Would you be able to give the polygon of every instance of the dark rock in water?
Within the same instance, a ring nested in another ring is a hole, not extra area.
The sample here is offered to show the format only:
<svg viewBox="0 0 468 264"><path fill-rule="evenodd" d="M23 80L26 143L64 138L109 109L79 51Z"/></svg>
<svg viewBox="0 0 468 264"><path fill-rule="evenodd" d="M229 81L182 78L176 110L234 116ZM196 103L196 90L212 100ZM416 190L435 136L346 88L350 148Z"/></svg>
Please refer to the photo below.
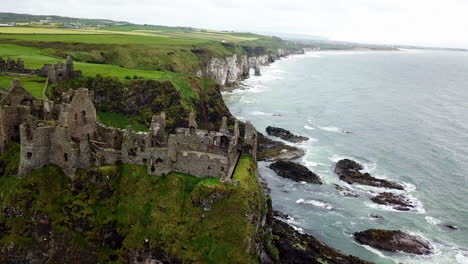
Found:
<svg viewBox="0 0 468 264"><path fill-rule="evenodd" d="M419 237L408 234L398 230L388 230L374 229L370 229L360 232L353 233L355 240L361 244L368 245L375 248L395 252L399 251L412 254L422 255L426 255L432 253L432 248L430 244Z"/></svg>
<svg viewBox="0 0 468 264"><path fill-rule="evenodd" d="M285 144L281 142L273 140L267 137L260 133L258 133L258 140L257 159L260 161L266 161L287 160L291 160L299 158L304 156L305 152L301 149L291 146Z"/></svg>
<svg viewBox="0 0 468 264"><path fill-rule="evenodd" d="M289 219L289 215L279 211L275 210L273 212L273 216L279 218L285 219Z"/></svg>
<svg viewBox="0 0 468 264"><path fill-rule="evenodd" d="M456 231L460 230L459 229L457 226L449 224L443 224L443 226L449 229Z"/></svg>
<svg viewBox="0 0 468 264"><path fill-rule="evenodd" d="M397 183L391 182L386 180L374 178L369 173L365 173L359 172L363 169L362 165L352 160L346 159L337 162L334 172L340 177L340 179L350 184L359 184L372 186L376 187L380 187L404 190L403 186Z"/></svg>
<svg viewBox="0 0 468 264"><path fill-rule="evenodd" d="M342 254L336 250L327 246L312 236L305 234L301 234L288 224L274 218L272 228L273 240L273 244L278 250L278 263L289 264L311 264L315 263L344 264L370 264L370 262L365 261L353 256L347 256Z"/></svg>
<svg viewBox="0 0 468 264"><path fill-rule="evenodd" d="M278 161L271 164L270 163L269 168L275 171L279 176L297 181L304 181L309 183L322 184L322 183L318 175L317 175L311 171L306 167L297 163L289 161Z"/></svg>
<svg viewBox="0 0 468 264"><path fill-rule="evenodd" d="M266 129L266 131L268 134L269 135L275 136L287 141L294 143L298 143L303 142L309 140L309 138L301 136L298 136L293 134L289 131L285 129L281 128L268 126Z"/></svg>
<svg viewBox="0 0 468 264"><path fill-rule="evenodd" d="M368 216L371 218L374 219L383 219L383 216L376 214L372 214Z"/></svg>
<svg viewBox="0 0 468 264"><path fill-rule="evenodd" d="M395 209L401 211L408 211L414 208L414 207L411 202L405 196L392 193L388 192L383 192L372 198L370 199L374 202L379 204L391 206Z"/></svg>
<svg viewBox="0 0 468 264"><path fill-rule="evenodd" d="M347 187L343 186L342 186L335 184L335 189L342 195L350 197L359 197L359 194L355 191L354 191Z"/></svg>

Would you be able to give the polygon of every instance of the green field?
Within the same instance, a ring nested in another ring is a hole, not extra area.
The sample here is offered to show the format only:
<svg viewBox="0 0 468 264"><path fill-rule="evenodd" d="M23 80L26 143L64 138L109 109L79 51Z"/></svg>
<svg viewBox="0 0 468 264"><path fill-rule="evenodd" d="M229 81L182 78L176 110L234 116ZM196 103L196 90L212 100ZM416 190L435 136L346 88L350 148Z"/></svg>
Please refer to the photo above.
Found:
<svg viewBox="0 0 468 264"><path fill-rule="evenodd" d="M8 89L12 80L14 79L18 79L20 80L23 87L36 98L41 98L42 96L45 85L46 78L42 77L35 76L29 77L21 77L5 76L1 76L0 74L0 87L5 88L3 89Z"/></svg>
<svg viewBox="0 0 468 264"><path fill-rule="evenodd" d="M115 77L122 80L131 79L135 77L147 79L170 80L184 95L193 96L192 88L188 86L186 79L189 75L170 72L144 70L138 69L130 69L112 65L75 62L75 69L83 71L84 76L93 77L97 75ZM9 56L14 59L22 58L25 62L25 68L40 68L45 64L55 64L59 59L52 57L49 49L42 49L6 44L0 44L0 56L6 60ZM35 77L33 78L19 78L25 88L35 96L40 98L44 86L45 78ZM0 76L0 87L8 88L12 77L8 76ZM42 83L40 86L39 81Z"/></svg>

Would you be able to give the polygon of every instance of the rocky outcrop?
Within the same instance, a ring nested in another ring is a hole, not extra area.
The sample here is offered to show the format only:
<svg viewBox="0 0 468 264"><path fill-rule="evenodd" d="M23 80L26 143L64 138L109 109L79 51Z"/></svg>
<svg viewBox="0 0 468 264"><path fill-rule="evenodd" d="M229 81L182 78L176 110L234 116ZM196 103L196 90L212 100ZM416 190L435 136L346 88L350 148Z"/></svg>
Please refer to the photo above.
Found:
<svg viewBox="0 0 468 264"><path fill-rule="evenodd" d="M414 208L414 207L410 200L404 196L402 195L396 194L389 192L383 192L372 198L370 199L374 202L378 204L386 205L391 206L396 210L403 211L408 211Z"/></svg>
<svg viewBox="0 0 468 264"><path fill-rule="evenodd" d="M302 136L295 135L293 134L288 130L282 128L269 126L266 129L266 133L267 131L268 135L275 136L287 141L294 143L300 143L309 140L309 138Z"/></svg>
<svg viewBox="0 0 468 264"><path fill-rule="evenodd" d="M210 59L206 65L200 69L196 73L198 77L210 78L215 80L218 84L225 85L232 85L236 83L240 80L248 78L250 69L249 58L245 55L240 55L234 54L234 55L223 58L214 57Z"/></svg>
<svg viewBox="0 0 468 264"><path fill-rule="evenodd" d="M301 234L288 224L274 218L272 227L273 243L278 251L278 259L277 263L292 264L328 263L331 264L369 264L371 263L350 255L346 256L322 243L314 237L306 234Z"/></svg>
<svg viewBox="0 0 468 264"><path fill-rule="evenodd" d="M359 197L359 193L347 187L343 186L342 186L335 184L335 188L341 195L349 197Z"/></svg>
<svg viewBox="0 0 468 264"><path fill-rule="evenodd" d="M363 168L362 165L352 160L346 159L337 162L334 172L340 177L340 179L350 184L359 184L372 186L377 187L381 187L402 190L404 190L403 186L397 183L391 182L386 180L374 178L368 173L362 173Z"/></svg>
<svg viewBox="0 0 468 264"><path fill-rule="evenodd" d="M451 230L455 231L459 231L459 228L456 226L452 224L443 224L443 226Z"/></svg>
<svg viewBox="0 0 468 264"><path fill-rule="evenodd" d="M296 147L290 146L278 141L273 140L267 137L260 133L258 133L258 137L257 160L262 161L292 160L297 159L305 155L305 151Z"/></svg>
<svg viewBox="0 0 468 264"><path fill-rule="evenodd" d="M360 232L354 233L355 240L361 244L368 245L375 248L389 251L394 252L403 252L413 254L422 255L426 255L432 253L432 248L430 244L421 238L416 236L410 235L401 231L392 230L371 229Z"/></svg>
<svg viewBox="0 0 468 264"><path fill-rule="evenodd" d="M302 181L310 183L318 184L322 184L320 177L311 171L306 167L300 164L294 162L288 161L280 161L282 160L276 162L269 165L269 168L275 171L279 176L290 179L300 182Z"/></svg>
<svg viewBox="0 0 468 264"><path fill-rule="evenodd" d="M214 79L218 84L229 86L237 84L250 76L250 69L254 70L255 75L261 75L260 67L273 62L280 58L293 54L301 54L305 52L301 49L297 50L279 49L278 50L264 54L251 54L247 53L241 54L235 54L225 57L211 57L195 72L198 77Z"/></svg>

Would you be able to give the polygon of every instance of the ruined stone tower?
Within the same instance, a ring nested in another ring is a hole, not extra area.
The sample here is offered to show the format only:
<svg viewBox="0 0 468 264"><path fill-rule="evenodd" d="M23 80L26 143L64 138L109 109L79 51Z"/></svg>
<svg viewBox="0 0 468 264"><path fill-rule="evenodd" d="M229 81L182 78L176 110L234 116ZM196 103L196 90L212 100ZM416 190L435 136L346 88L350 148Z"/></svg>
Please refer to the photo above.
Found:
<svg viewBox="0 0 468 264"><path fill-rule="evenodd" d="M135 132L129 127L125 130L107 127L97 122L96 111L93 102L94 94L84 88L69 91L62 94L62 102L57 104L47 99L34 99L15 79L6 94L0 101L0 151L3 152L6 142L13 140L19 142L21 147L19 175L25 175L36 169L52 164L59 166L68 176L73 177L78 169L85 169L92 166L113 165L119 162L146 166L149 175L160 175L175 172L187 173L199 177L217 177L224 181L229 181L241 154L247 154L256 157L256 129L249 123L245 126L244 138L240 138L239 123L237 120L232 133L227 129L227 118L223 117L220 131L209 131L198 129L194 113L190 113L187 127L177 128L175 134L166 134L166 114L154 115L148 132Z"/></svg>

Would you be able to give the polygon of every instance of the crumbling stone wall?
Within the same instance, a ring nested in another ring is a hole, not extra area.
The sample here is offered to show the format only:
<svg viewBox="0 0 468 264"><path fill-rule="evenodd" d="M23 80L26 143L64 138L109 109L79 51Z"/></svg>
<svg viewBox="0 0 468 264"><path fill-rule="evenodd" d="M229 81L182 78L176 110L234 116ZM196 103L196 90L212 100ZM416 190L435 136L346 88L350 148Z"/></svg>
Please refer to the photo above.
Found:
<svg viewBox="0 0 468 264"><path fill-rule="evenodd" d="M62 97L62 103L56 104L46 99L34 99L18 82L14 81L5 97L0 100L0 152L7 140L16 140L20 142L21 152L19 175L25 175L38 168L51 164L61 167L66 174L73 177L77 169L85 169L92 166L113 165L118 162L145 165L150 175L161 175L173 171L191 174L200 177L218 177L226 181L230 179L241 153L256 155L256 130L249 122L246 126L244 139L240 137L239 122L235 123L234 132L230 133L227 128L227 118L223 118L219 131L198 130L195 120L195 114L191 112L187 128L177 128L175 134L165 135L165 114L154 116L148 132L135 132L129 127L125 130L107 127L97 122L95 108L93 102L93 93L84 88L65 92Z"/></svg>
<svg viewBox="0 0 468 264"><path fill-rule="evenodd" d="M25 67L24 61L20 58L16 61L11 58L7 58L5 61L1 56L0 59L0 72L12 72L17 73L36 74L45 77L49 77L49 84L55 84L59 82L76 78L79 78L83 76L81 71L76 71L74 68L74 63L70 56L68 56L65 63L59 61L56 65L46 64L40 69L29 69Z"/></svg>

